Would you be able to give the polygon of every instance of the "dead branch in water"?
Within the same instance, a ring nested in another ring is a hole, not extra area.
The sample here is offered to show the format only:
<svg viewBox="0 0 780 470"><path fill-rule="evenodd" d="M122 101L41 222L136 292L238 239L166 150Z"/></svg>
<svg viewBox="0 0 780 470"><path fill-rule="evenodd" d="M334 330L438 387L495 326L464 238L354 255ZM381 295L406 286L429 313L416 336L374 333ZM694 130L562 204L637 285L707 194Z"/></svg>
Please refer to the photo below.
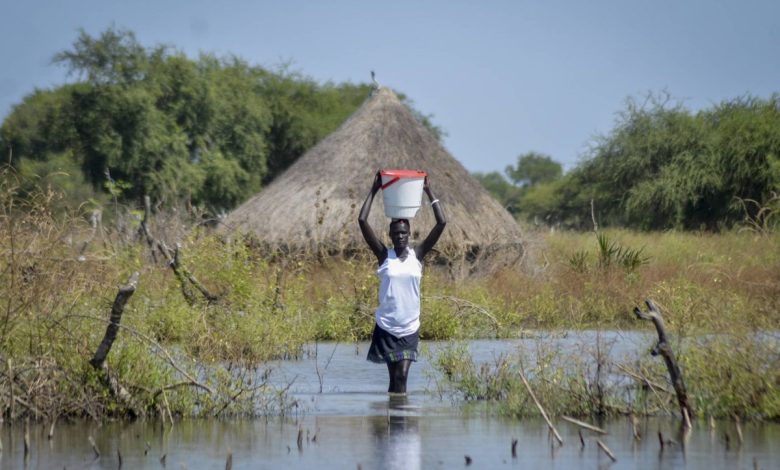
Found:
<svg viewBox="0 0 780 470"><path fill-rule="evenodd" d="M103 378L112 394L124 403L128 404L132 401L132 397L128 391L123 387L108 369L106 362L107 357L117 336L121 319L126 303L136 290L139 277L139 272L134 272L125 286L120 287L112 306L109 323L107 326L105 334L93 357L90 361L91 365L103 374Z"/></svg>
<svg viewBox="0 0 780 470"><path fill-rule="evenodd" d="M676 394L681 413L685 426L691 428L691 419L694 415L679 366L667 338L663 319L660 312L652 301L649 299L645 301L648 308L648 312L642 312L639 307L635 307L634 312L637 318L652 321L656 329L659 339L657 344L650 353L654 356L661 354L666 364L674 390Z"/></svg>
<svg viewBox="0 0 780 470"><path fill-rule="evenodd" d="M168 351L150 337L139 331L131 327L124 325L119 325L119 327L142 339L154 347L154 352L159 356L164 358L171 366L188 380L190 385L200 388L211 394L215 394L215 391L209 386L198 381L194 378L180 366L176 363ZM84 318L101 321L106 321L103 319L98 317L87 315L72 315L73 317L80 318ZM182 384L173 384L176 386L180 386Z"/></svg>
<svg viewBox="0 0 780 470"><path fill-rule="evenodd" d="M600 428L579 420L564 415L560 418L575 425L580 427L600 434L608 434L606 430Z"/></svg>
<svg viewBox="0 0 780 470"><path fill-rule="evenodd" d="M54 431L57 419L57 417L55 416L51 423L48 434L47 435L47 439L50 440L52 439L54 435Z"/></svg>
<svg viewBox="0 0 780 470"><path fill-rule="evenodd" d="M23 440L24 454L25 461L26 460L30 452L30 448L29 425L29 419L25 420Z"/></svg>
<svg viewBox="0 0 780 470"><path fill-rule="evenodd" d="M605 452L605 454L614 462L618 461L617 460L617 459L613 453L601 440L597 440L597 444L600 449Z"/></svg>
<svg viewBox="0 0 780 470"><path fill-rule="evenodd" d="M104 337L90 362L96 369L104 369L106 359L117 336L121 319L126 303L136 290L140 274L138 272L134 272L125 286L120 287L113 304L110 316L110 322L106 330Z"/></svg>
<svg viewBox="0 0 780 470"><path fill-rule="evenodd" d="M95 458L99 458L101 454L95 442L93 437L91 435L89 436L88 437L88 441L95 455Z"/></svg>
<svg viewBox="0 0 780 470"><path fill-rule="evenodd" d="M549 428L553 433L556 439L560 445L563 445L563 440L547 415L544 409L536 397L526 378L521 366L519 369L521 379L530 395L540 412L542 416L545 420Z"/></svg>

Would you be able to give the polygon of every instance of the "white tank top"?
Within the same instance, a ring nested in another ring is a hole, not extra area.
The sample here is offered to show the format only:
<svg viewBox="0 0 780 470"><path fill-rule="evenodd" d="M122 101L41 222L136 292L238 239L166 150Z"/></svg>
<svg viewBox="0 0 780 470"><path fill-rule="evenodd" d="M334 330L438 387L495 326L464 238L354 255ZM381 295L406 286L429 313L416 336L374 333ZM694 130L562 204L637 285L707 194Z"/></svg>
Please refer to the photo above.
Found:
<svg viewBox="0 0 780 470"><path fill-rule="evenodd" d="M407 248L408 254L405 260L400 260L395 253L395 249L391 247L388 251L388 256L376 271L380 281L379 290L379 305L375 314L377 325L386 331L397 337L405 336L416 332L420 325L420 284L422 272L422 265L411 248Z"/></svg>

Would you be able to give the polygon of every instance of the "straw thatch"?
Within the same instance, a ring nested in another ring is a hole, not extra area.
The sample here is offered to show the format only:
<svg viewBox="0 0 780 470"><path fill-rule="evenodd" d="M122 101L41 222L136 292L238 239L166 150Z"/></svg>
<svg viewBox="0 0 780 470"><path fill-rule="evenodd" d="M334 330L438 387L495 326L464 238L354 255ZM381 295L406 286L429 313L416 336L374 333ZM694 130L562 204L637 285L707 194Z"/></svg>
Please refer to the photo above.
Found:
<svg viewBox="0 0 780 470"><path fill-rule="evenodd" d="M376 89L357 111L334 132L307 152L263 190L227 215L221 230L246 233L271 246L298 249L344 248L364 243L357 222L359 210L378 170L385 168L421 169L428 172L431 187L441 202L448 220L447 227L437 248L459 248L509 243L516 244L520 241L520 229L511 215L472 178L464 167L450 155L389 88ZM431 208L425 204L411 222L413 244L424 238L435 223ZM389 220L384 216L381 190L375 199L369 221L378 235L386 234Z"/></svg>

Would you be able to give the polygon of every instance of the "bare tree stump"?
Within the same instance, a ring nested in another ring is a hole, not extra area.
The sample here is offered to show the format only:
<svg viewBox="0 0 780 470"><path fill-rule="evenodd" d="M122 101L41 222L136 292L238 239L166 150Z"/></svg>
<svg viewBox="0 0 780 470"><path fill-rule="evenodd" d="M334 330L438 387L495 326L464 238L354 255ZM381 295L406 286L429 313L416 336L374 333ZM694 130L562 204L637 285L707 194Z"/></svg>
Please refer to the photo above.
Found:
<svg viewBox="0 0 780 470"><path fill-rule="evenodd" d="M103 369L107 356L117 336L121 319L126 303L136 290L140 274L138 272L134 272L125 286L120 287L113 304L110 316L110 322L107 328L103 339L90 362L96 369Z"/></svg>
<svg viewBox="0 0 780 470"><path fill-rule="evenodd" d="M103 339L97 349L90 363L94 368L102 372L112 394L125 403L130 403L132 398L129 392L119 384L118 380L114 377L110 373L106 365L106 360L119 331L119 326L126 303L136 290L139 277L139 272L134 272L128 281L127 285L120 287L113 304L108 325Z"/></svg>
<svg viewBox="0 0 780 470"><path fill-rule="evenodd" d="M639 307L635 307L634 312L637 318L652 321L656 329L659 338L658 342L651 352L652 356L661 355L664 360L670 376L671 382L675 391L683 420L685 426L691 428L691 419L695 416L687 393L682 374L670 345L668 341L662 316L660 312L652 301L649 299L645 301L648 308L648 312L642 312Z"/></svg>

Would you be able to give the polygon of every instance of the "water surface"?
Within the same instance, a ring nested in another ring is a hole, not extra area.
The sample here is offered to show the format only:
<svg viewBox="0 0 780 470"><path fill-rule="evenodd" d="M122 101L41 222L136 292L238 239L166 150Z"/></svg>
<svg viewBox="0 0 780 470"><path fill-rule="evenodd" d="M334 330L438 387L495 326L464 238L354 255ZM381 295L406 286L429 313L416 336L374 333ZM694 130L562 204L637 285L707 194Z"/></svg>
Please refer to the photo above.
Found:
<svg viewBox="0 0 780 470"><path fill-rule="evenodd" d="M47 440L48 427L43 424L30 424L31 454L24 460L22 425L0 427L2 442L0 468L47 469L51 468L118 469L120 453L123 469L205 469L224 468L229 454L234 469L363 468L547 468L551 469L636 468L659 469L680 468L705 469L755 468L780 468L780 424L743 424L744 443L738 444L733 423L719 422L714 430L699 421L687 439L680 435L676 419L648 419L641 421L642 440L634 441L630 425L624 418L601 423L610 433L604 437L584 432L585 446L581 447L578 427L559 420L556 424L565 442L561 448L552 440L544 422L539 419L501 419L475 409L467 414L446 398L431 392L436 389L428 358L447 343L426 342L427 353L412 367L408 397L388 397L386 367L365 361L368 343L309 345L304 360L273 362L271 380L279 386L290 386L291 397L299 404L289 416L246 420L187 420L163 427L159 421L99 424L90 422L58 423L53 440ZM468 348L477 362L492 361L522 345L532 351L535 339L469 341ZM629 354L644 353L652 337L635 333L613 332L599 335L610 342L609 355L625 358ZM574 350L595 341L596 332L556 335L561 348ZM617 457L615 464L598 448L595 439L601 439ZM92 436L101 454L96 458L88 440ZM518 439L516 458L511 455L511 440ZM658 435L660 430L666 443L661 451Z"/></svg>

